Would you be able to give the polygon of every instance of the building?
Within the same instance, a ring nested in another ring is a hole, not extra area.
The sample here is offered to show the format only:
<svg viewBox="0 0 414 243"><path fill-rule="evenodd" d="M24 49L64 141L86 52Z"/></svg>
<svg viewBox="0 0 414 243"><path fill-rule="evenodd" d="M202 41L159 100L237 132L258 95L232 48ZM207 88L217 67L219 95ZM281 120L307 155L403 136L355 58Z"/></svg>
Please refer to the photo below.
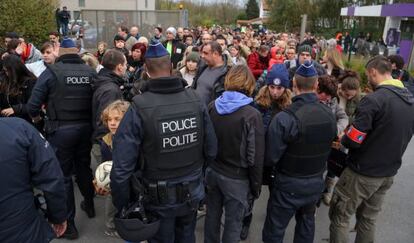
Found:
<svg viewBox="0 0 414 243"><path fill-rule="evenodd" d="M354 6L343 8L341 10L341 16L362 17L360 16L370 17L386 18L382 39L386 43L389 50L393 50L394 54L397 49L399 53L403 58L409 69L414 69L414 3L398 3L394 4L375 5L365 6Z"/></svg>
<svg viewBox="0 0 414 243"><path fill-rule="evenodd" d="M66 6L71 15L72 18L77 19L82 9L95 10L129 10L127 11L136 10L155 10L155 0L60 0L60 10L64 6Z"/></svg>
<svg viewBox="0 0 414 243"><path fill-rule="evenodd" d="M259 10L260 10L259 14L259 18L264 19L269 18L270 16L270 4L269 0L259 0Z"/></svg>
<svg viewBox="0 0 414 243"><path fill-rule="evenodd" d="M259 5L259 17L257 18L252 19L248 20L237 20L237 24L244 25L261 25L266 23L270 16L270 1L268 0L260 0L258 1Z"/></svg>

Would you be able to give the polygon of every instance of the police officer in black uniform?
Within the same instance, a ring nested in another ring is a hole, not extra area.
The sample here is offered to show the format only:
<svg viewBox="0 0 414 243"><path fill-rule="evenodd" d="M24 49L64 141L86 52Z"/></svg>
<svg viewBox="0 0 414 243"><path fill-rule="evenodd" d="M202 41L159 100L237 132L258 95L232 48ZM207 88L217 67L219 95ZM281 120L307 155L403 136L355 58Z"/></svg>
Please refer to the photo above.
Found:
<svg viewBox="0 0 414 243"><path fill-rule="evenodd" d="M50 145L39 133L34 127L22 119L18 118L0 118L0 168L0 183L1 187L0 194L0 242L5 243L13 243L34 242L38 243L49 242L54 238L63 234L66 228L66 210L64 184L64 178L57 159ZM33 187L35 187L43 192L47 205L47 216L52 228L48 223L37 211L33 191Z"/></svg>
<svg viewBox="0 0 414 243"><path fill-rule="evenodd" d="M320 103L315 93L318 86L317 73L312 63L307 61L297 69L293 80L295 96L292 105L274 117L269 127L267 135L266 156L267 163L273 164L275 177L272 186L267 209L267 214L262 236L265 243L282 243L285 230L291 218L295 215L296 223L294 243L306 243L313 242L314 237L316 204L319 199L324 188L323 174L326 167L326 162L331 148L331 144L336 135L336 121L330 108Z"/></svg>
<svg viewBox="0 0 414 243"><path fill-rule="evenodd" d="M205 162L214 159L217 152L217 140L206 107L193 90L184 88L184 81L176 77L171 77L171 61L168 53L161 43L154 41L150 45L145 58L146 70L150 78L142 94L134 97L131 107L126 113L114 137L113 146L113 165L111 173L111 188L114 205L120 211L128 205L130 199L129 194L129 179L136 169L142 171L143 180L148 192L149 202L146 209L157 215L161 219L159 231L148 242L178 242L195 243L196 210L205 193L202 178L202 167Z"/></svg>
<svg viewBox="0 0 414 243"><path fill-rule="evenodd" d="M64 39L59 50L59 57L55 64L48 67L40 76L33 90L32 95L27 105L28 111L34 122L40 121L39 112L43 104L46 104L46 113L45 130L47 138L55 150L65 178L65 186L67 197L67 211L68 227L63 237L69 239L74 239L78 238L78 232L74 224L75 212L75 203L72 176L74 171L77 183L84 199L81 204L81 208L85 211L90 218L95 216L93 199L94 195L94 188L92 182L93 178L92 171L90 167L90 157L91 143L90 139L92 130L91 104L92 94L91 81L96 74L96 71L86 65L78 55L76 46L71 39Z"/></svg>

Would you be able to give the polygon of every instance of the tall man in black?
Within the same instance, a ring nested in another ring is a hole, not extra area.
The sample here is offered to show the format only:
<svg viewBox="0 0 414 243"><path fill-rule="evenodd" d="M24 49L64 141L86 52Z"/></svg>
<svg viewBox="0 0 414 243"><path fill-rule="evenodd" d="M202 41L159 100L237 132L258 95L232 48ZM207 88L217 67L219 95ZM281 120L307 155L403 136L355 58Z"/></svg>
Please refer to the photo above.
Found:
<svg viewBox="0 0 414 243"><path fill-rule="evenodd" d="M293 80L293 88L296 95L291 106L274 117L268 129L267 138L266 157L267 163L273 165L275 178L272 184L270 196L268 203L266 219L263 231L263 243L282 243L285 231L291 218L295 215L296 223L294 243L313 243L315 227L315 217L316 204L319 199L324 188L323 174L326 168L326 162L331 149L331 144L336 134L336 121L330 108L320 103L316 95L318 85L317 78L317 72L310 61L305 61L297 70Z"/></svg>
<svg viewBox="0 0 414 243"><path fill-rule="evenodd" d="M114 137L113 146L113 166L111 172L111 189L114 204L119 211L128 205L130 192L129 179L137 167L142 172L144 184L147 188L150 200L145 210L154 212L160 216L160 228L153 238L149 239L150 243L184 242L189 243L195 243L195 236L196 210L200 201L205 197L202 175L202 167L205 162L214 159L217 152L217 143L212 124L210 120L206 106L192 89L185 89L182 79L171 76L171 64L170 57L166 49L158 42L152 42L145 56L145 63L148 75L150 79L142 94L134 97L130 109L126 112Z"/></svg>
<svg viewBox="0 0 414 243"><path fill-rule="evenodd" d="M67 198L67 214L68 226L63 238L74 239L78 238L78 232L75 226L74 220L75 216L75 203L72 179L73 172L75 173L77 183L84 199L81 204L81 208L85 211L90 218L95 216L93 197L94 197L94 188L92 183L93 177L90 165L91 136L92 128L91 124L92 118L91 106L92 94L91 81L97 72L85 64L77 54L77 49L74 42L69 39L64 39L59 50L59 57L54 65L49 66L40 76L34 88L27 105L27 109L34 122L38 122L41 119L39 115L42 105L46 104L46 111L45 130L47 139L55 150L65 178L65 186Z"/></svg>

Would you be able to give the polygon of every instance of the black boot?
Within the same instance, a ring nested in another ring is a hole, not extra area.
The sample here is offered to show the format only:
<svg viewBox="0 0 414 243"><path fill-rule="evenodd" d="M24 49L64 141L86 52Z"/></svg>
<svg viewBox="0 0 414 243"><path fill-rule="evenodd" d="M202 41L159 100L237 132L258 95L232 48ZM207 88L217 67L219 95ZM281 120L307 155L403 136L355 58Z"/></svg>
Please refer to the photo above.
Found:
<svg viewBox="0 0 414 243"><path fill-rule="evenodd" d="M81 202L80 206L83 211L85 211L88 217L89 218L93 218L95 217L95 213L94 204L93 200L85 200Z"/></svg>
<svg viewBox="0 0 414 243"><path fill-rule="evenodd" d="M59 238L64 238L70 240L74 240L78 238L79 236L78 230L77 229L74 223L75 222L69 222L68 220L67 225L67 227L65 233Z"/></svg>
<svg viewBox="0 0 414 243"><path fill-rule="evenodd" d="M243 224L240 236L241 240L243 240L243 241L247 239L249 232L250 225L252 220L252 214L249 215L244 217L243 222Z"/></svg>

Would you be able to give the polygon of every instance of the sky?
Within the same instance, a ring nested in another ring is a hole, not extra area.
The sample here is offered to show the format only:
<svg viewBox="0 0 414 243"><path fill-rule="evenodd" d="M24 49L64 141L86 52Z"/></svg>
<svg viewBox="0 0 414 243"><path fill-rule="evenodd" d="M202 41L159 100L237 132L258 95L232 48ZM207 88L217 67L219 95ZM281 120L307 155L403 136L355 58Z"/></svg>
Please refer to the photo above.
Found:
<svg viewBox="0 0 414 243"><path fill-rule="evenodd" d="M201 2L208 3L223 2L227 1L225 0L189 0L196 3L196 2L203 3ZM243 6L246 2L248 0L236 0L240 6ZM180 0L174 0L172 1L179 2L180 2Z"/></svg>

